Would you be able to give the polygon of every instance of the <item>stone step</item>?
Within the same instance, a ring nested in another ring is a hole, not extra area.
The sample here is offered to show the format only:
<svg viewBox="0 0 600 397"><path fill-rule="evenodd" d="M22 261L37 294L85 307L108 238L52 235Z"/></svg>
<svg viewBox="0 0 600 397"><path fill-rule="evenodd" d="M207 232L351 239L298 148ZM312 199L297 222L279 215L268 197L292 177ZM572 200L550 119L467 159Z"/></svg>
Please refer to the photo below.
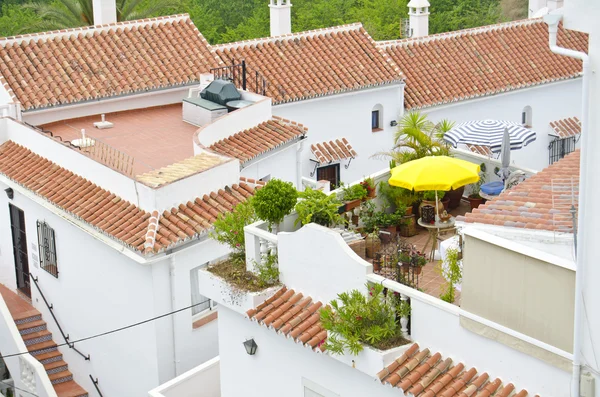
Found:
<svg viewBox="0 0 600 397"><path fill-rule="evenodd" d="M88 393L78 384L74 381L69 381L54 385L54 388L56 392L58 397L88 397Z"/></svg>
<svg viewBox="0 0 600 397"><path fill-rule="evenodd" d="M63 360L60 360L45 364L44 363L44 368L45 368L48 375L68 370L68 364Z"/></svg>
<svg viewBox="0 0 600 397"><path fill-rule="evenodd" d="M17 329L18 328L21 335L23 336L34 332L38 332L47 329L47 323L44 321L40 319L41 320L37 320L20 324L17 325Z"/></svg>
<svg viewBox="0 0 600 397"><path fill-rule="evenodd" d="M73 376L71 372L67 370L59 372L48 375L52 384L57 384L67 382L73 380Z"/></svg>
<svg viewBox="0 0 600 397"><path fill-rule="evenodd" d="M41 330L43 331L35 332L25 335L23 335L22 338L25 343L26 347L27 346L48 341L52 340L52 334L50 331L46 330Z"/></svg>
<svg viewBox="0 0 600 397"><path fill-rule="evenodd" d="M28 351L35 357L37 358L37 356L41 354L50 352L58 350L57 349L57 345L54 341L50 340L51 341L47 341L27 346Z"/></svg>
<svg viewBox="0 0 600 397"><path fill-rule="evenodd" d="M34 355L37 360L44 364L53 363L51 362L59 361L63 359L62 353L57 349L56 350L50 351L46 353L42 353L37 355Z"/></svg>
<svg viewBox="0 0 600 397"><path fill-rule="evenodd" d="M25 311L15 314L13 314L13 318L16 324L18 325L30 322L37 321L42 319L41 313L34 309L32 310Z"/></svg>

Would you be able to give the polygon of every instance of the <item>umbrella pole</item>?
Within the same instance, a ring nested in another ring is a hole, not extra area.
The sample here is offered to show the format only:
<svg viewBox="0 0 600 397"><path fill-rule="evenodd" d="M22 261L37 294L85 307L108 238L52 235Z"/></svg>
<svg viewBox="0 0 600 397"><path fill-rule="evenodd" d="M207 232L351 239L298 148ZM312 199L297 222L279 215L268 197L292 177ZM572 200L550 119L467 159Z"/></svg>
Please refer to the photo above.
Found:
<svg viewBox="0 0 600 397"><path fill-rule="evenodd" d="M435 191L436 208L435 221L436 223L439 222L439 213L438 194L436 189Z"/></svg>

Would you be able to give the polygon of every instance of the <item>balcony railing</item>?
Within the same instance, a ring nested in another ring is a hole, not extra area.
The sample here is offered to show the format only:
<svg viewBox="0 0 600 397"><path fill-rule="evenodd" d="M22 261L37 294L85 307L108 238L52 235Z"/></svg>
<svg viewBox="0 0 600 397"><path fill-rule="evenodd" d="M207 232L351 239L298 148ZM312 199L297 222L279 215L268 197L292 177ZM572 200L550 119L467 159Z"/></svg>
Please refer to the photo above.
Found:
<svg viewBox="0 0 600 397"><path fill-rule="evenodd" d="M220 357L218 356L201 365L163 384L149 392L149 397L178 397L185 396L208 397L221 397L220 386Z"/></svg>

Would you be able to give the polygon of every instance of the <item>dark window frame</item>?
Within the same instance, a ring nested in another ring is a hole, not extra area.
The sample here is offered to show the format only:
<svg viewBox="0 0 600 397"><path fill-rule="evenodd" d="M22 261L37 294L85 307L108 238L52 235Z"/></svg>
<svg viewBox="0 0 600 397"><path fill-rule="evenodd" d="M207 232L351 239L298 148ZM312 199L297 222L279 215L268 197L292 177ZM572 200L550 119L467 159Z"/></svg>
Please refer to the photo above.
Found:
<svg viewBox="0 0 600 397"><path fill-rule="evenodd" d="M54 229L50 227L46 221L37 221L38 240L39 262L41 268L56 278L58 278L58 265L56 249L56 237Z"/></svg>
<svg viewBox="0 0 600 397"><path fill-rule="evenodd" d="M372 110L372 118L371 122L372 126L372 130L375 131L381 130L380 115L380 110L378 109L376 110Z"/></svg>

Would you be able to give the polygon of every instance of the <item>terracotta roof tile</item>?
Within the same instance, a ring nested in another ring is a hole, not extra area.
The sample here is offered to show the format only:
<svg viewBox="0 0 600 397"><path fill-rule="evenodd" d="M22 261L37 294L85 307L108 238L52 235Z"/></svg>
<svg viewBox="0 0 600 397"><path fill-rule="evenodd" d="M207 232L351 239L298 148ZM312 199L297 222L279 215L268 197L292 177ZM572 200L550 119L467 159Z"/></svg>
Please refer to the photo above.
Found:
<svg viewBox="0 0 600 397"><path fill-rule="evenodd" d="M439 352L432 353L429 349L420 349L418 344L414 343L400 356L388 366L380 371L376 376L382 383L397 387L403 394L424 397L464 397L477 395L482 397L510 395L514 389L514 385L510 383L503 387L500 379L491 380L487 373L478 374L475 368L466 369L463 363L454 364L451 358L443 358ZM327 332L320 324L319 311L322 307L321 302L313 303L311 298L284 287L256 308L248 311L247 315L250 319L318 352L326 351L323 344L327 337ZM517 396L526 397L527 391L523 389Z"/></svg>
<svg viewBox="0 0 600 397"><path fill-rule="evenodd" d="M550 122L550 126L555 133L561 138L565 138L577 136L581 133L581 121L576 117L570 117L572 118L567 118Z"/></svg>
<svg viewBox="0 0 600 397"><path fill-rule="evenodd" d="M245 59L249 72L248 86L252 91L257 84L254 72L258 71L267 81L266 95L272 98L274 104L288 102L389 84L401 81L403 76L400 70L382 50L378 49L376 44L360 24L355 24L242 42L225 44L214 47L224 63L229 64Z"/></svg>
<svg viewBox="0 0 600 397"><path fill-rule="evenodd" d="M572 223L570 211L571 205L571 191L574 190L573 201L576 209L578 205L578 193L580 166L580 152L577 150L510 189L503 192L497 197L462 217L457 217L457 221L464 221L470 223L479 223L513 227L565 232L572 232Z"/></svg>
<svg viewBox="0 0 600 397"><path fill-rule="evenodd" d="M153 187L158 187L209 169L224 163L229 160L216 155L208 153L202 153L197 155L158 169L136 176L135 178L146 185Z"/></svg>
<svg viewBox="0 0 600 397"><path fill-rule="evenodd" d="M322 142L311 145L311 151L319 162L322 164L345 159L354 158L358 155L349 143L346 138L342 138L332 141Z"/></svg>
<svg viewBox="0 0 600 397"><path fill-rule="evenodd" d="M0 73L25 110L60 105L188 84L198 81L200 73L205 73L214 67L220 66L221 62L187 15L124 22L103 26L71 29L59 32L48 32L0 40Z"/></svg>
<svg viewBox="0 0 600 397"><path fill-rule="evenodd" d="M307 129L301 124L289 122L277 117L272 117L274 118L249 129L239 132L234 135L219 141L210 146L209 149L223 155L233 157L239 159L242 164L251 160L265 153L292 141L305 136Z"/></svg>
<svg viewBox="0 0 600 397"><path fill-rule="evenodd" d="M254 187L244 182L227 187L159 214L155 210L151 214L99 187L91 182L11 141L0 144L0 173L10 179L107 235L117 240L138 252L148 254L162 251L170 247L207 232L220 213L231 211L235 205L248 199L254 192Z"/></svg>
<svg viewBox="0 0 600 397"><path fill-rule="evenodd" d="M386 51L406 75L405 104L406 109L415 109L509 91L549 82L578 77L582 67L580 61L552 53L548 46L548 26L540 19L532 19L458 31L419 38L380 42L379 46ZM588 51L588 34L564 29L560 26L558 38L558 45L580 51Z"/></svg>

